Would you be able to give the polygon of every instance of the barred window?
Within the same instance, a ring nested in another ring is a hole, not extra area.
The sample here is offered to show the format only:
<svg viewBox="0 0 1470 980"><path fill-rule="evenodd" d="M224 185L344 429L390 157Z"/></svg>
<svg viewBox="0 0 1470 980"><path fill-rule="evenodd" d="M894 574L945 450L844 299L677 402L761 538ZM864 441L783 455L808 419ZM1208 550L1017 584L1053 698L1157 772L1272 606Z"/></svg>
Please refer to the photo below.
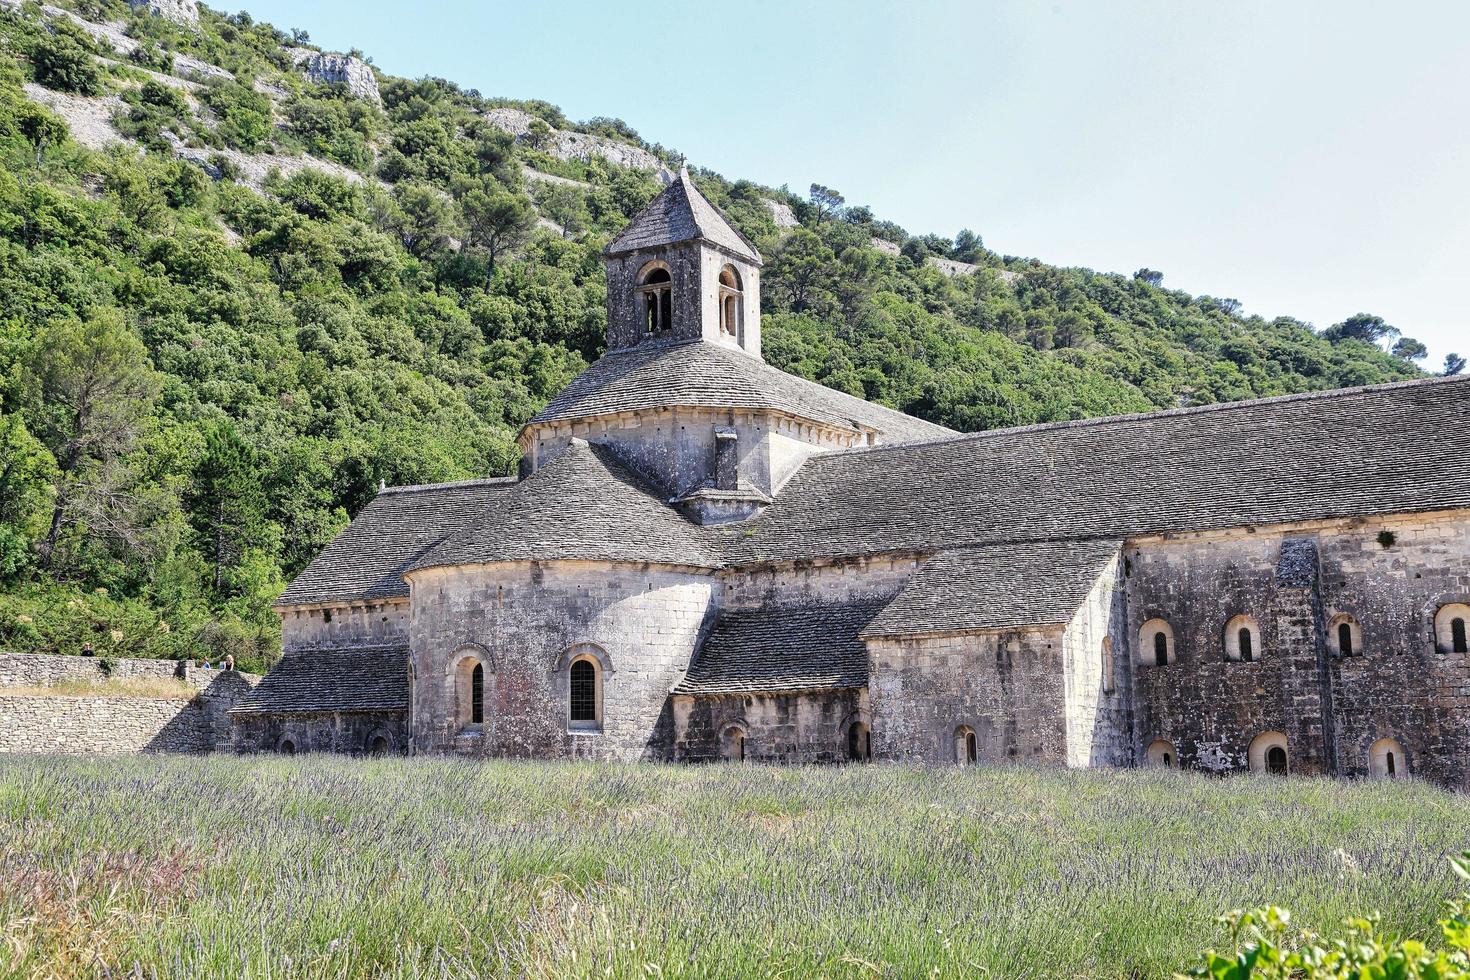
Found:
<svg viewBox="0 0 1470 980"><path fill-rule="evenodd" d="M591 661L586 659L579 659L572 664L570 670L570 721L575 722L596 722L598 718L597 711L597 684L596 669Z"/></svg>

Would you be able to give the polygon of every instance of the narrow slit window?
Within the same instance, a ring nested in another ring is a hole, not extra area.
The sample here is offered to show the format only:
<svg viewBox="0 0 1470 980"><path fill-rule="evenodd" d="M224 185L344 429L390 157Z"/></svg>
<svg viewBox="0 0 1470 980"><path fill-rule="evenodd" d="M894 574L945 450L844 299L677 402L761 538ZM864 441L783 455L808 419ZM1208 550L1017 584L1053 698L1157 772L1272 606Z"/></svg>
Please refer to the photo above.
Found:
<svg viewBox="0 0 1470 980"><path fill-rule="evenodd" d="M1241 661L1250 663L1253 659L1253 637L1250 628L1241 628L1238 632L1238 641Z"/></svg>
<svg viewBox="0 0 1470 980"><path fill-rule="evenodd" d="M484 669L483 664L476 664L472 670L470 688L471 699L470 722L474 724L483 724L484 710Z"/></svg>
<svg viewBox="0 0 1470 980"><path fill-rule="evenodd" d="M1340 654L1343 656L1350 656L1354 654L1352 631L1350 623L1344 622L1338 625L1338 639Z"/></svg>
<svg viewBox="0 0 1470 980"><path fill-rule="evenodd" d="M1467 640L1466 621L1462 618L1456 618L1451 621L1452 652L1459 653L1470 652L1467 648Z"/></svg>
<svg viewBox="0 0 1470 980"><path fill-rule="evenodd" d="M1168 662L1168 641L1166 635L1161 631L1155 633L1153 642L1155 661L1156 666L1166 666Z"/></svg>

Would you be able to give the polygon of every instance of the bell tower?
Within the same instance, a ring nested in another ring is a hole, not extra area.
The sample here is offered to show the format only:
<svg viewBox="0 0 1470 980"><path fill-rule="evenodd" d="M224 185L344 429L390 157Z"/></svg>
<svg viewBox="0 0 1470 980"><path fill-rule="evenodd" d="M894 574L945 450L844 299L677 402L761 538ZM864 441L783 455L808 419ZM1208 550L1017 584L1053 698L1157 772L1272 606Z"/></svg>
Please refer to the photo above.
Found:
<svg viewBox="0 0 1470 980"><path fill-rule="evenodd" d="M642 345L698 340L734 348L760 359L759 272L762 260L757 250L694 185L684 169L603 251L607 277L608 353L626 350Z"/></svg>

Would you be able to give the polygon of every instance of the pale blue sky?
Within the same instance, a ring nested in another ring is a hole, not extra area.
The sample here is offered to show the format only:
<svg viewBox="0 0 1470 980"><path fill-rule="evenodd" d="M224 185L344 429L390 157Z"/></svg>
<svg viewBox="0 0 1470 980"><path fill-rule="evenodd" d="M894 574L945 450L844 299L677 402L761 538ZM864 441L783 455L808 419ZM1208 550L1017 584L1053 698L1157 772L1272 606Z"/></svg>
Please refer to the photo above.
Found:
<svg viewBox="0 0 1470 980"><path fill-rule="evenodd" d="M283 28L301 27L326 48L360 47L390 74L443 76L489 95L546 99L575 119L618 115L643 134L726 176L801 189L821 181L912 231L949 235L970 226L996 251L1127 274L1144 265L1164 271L1166 286L1240 299L1248 312L1292 315L1324 327L1358 311L1375 312L1432 348L1425 366L1436 370L1446 351L1470 352L1470 3L1125 0L1045 3L908 2L714 3L388 2L384 0L245 0L246 10Z"/></svg>

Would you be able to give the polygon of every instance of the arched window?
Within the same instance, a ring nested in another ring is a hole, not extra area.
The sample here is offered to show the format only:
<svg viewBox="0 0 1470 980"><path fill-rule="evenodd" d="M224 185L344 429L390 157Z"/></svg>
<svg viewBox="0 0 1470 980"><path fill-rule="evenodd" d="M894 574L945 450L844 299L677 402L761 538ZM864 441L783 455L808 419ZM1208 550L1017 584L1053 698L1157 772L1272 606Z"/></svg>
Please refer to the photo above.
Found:
<svg viewBox="0 0 1470 980"><path fill-rule="evenodd" d="M738 273L732 265L725 265L719 275L719 287L718 296L720 329L722 335L736 338L740 336L741 299L743 294Z"/></svg>
<svg viewBox="0 0 1470 980"><path fill-rule="evenodd" d="M1106 637L1102 642L1101 650L1102 689L1104 693L1111 693L1114 689L1113 649L1111 639Z"/></svg>
<svg viewBox="0 0 1470 980"><path fill-rule="evenodd" d="M722 732L720 740L720 756L722 760L732 762L745 762L745 732L743 728L737 725L731 725Z"/></svg>
<svg viewBox="0 0 1470 980"><path fill-rule="evenodd" d="M672 328L672 282L670 273L666 266L659 263L642 275L637 291L642 305L645 335L661 334Z"/></svg>
<svg viewBox="0 0 1470 980"><path fill-rule="evenodd" d="M1156 618L1145 622L1140 630L1139 658L1142 665L1149 666L1165 666L1175 660L1176 654L1172 627L1164 619Z"/></svg>
<svg viewBox="0 0 1470 980"><path fill-rule="evenodd" d="M860 721L853 721L848 727L848 759L852 761L866 761L870 759L870 735L868 726Z"/></svg>
<svg viewBox="0 0 1470 980"><path fill-rule="evenodd" d="M1241 662L1252 662L1260 659L1261 647L1259 640L1259 626L1252 617L1245 615L1238 615L1228 621L1225 628L1224 643L1224 651L1227 660Z"/></svg>
<svg viewBox="0 0 1470 980"><path fill-rule="evenodd" d="M961 765L972 765L978 763L978 742L976 734L971 727L963 725L957 728L954 735L955 761Z"/></svg>
<svg viewBox="0 0 1470 980"><path fill-rule="evenodd" d="M1286 736L1279 732L1264 732L1253 739L1248 748L1247 757L1251 772L1287 775L1289 770L1289 761Z"/></svg>
<svg viewBox="0 0 1470 980"><path fill-rule="evenodd" d="M1470 642L1467 642L1467 623L1470 623L1470 605L1457 602L1441 606L1435 615L1435 629L1436 647L1439 653L1463 653L1470 652Z"/></svg>
<svg viewBox="0 0 1470 980"><path fill-rule="evenodd" d="M383 756L387 754L390 748L388 740L385 735L376 735L371 738L369 745L369 751L372 756Z"/></svg>
<svg viewBox="0 0 1470 980"><path fill-rule="evenodd" d="M485 720L486 704L487 668L479 647L468 647L453 664L454 717L460 729L474 732L482 726Z"/></svg>
<svg viewBox="0 0 1470 980"><path fill-rule="evenodd" d="M1402 745L1393 738L1385 738L1375 741L1369 748L1369 769L1371 775L1378 778L1395 779L1407 778L1409 774L1406 755Z"/></svg>
<svg viewBox="0 0 1470 980"><path fill-rule="evenodd" d="M1178 755L1172 743L1165 739L1159 738L1150 743L1146 752L1147 763L1151 766L1167 768L1176 768L1178 764Z"/></svg>
<svg viewBox="0 0 1470 980"><path fill-rule="evenodd" d="M1354 616L1343 613L1337 615L1330 621L1326 638L1330 653L1337 657L1352 656L1361 653L1363 647L1360 627Z"/></svg>
<svg viewBox="0 0 1470 980"><path fill-rule="evenodd" d="M291 739L286 739L281 741L279 746L279 750L282 754L289 755L294 755L296 751L295 743Z"/></svg>
<svg viewBox="0 0 1470 980"><path fill-rule="evenodd" d="M601 701L601 674L597 660L588 654L574 659L569 668L569 722L571 728L590 729L600 728L602 718Z"/></svg>

